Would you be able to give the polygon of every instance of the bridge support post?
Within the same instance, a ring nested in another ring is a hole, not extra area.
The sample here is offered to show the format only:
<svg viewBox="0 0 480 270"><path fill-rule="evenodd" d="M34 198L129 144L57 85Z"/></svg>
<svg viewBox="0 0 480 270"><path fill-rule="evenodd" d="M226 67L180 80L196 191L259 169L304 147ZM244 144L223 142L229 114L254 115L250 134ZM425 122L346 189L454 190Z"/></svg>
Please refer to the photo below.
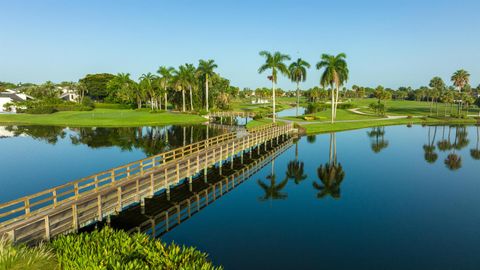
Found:
<svg viewBox="0 0 480 270"><path fill-rule="evenodd" d="M242 165L244 162L244 157L243 159L244 153L243 149L240 153L241 163Z"/></svg>
<svg viewBox="0 0 480 270"><path fill-rule="evenodd" d="M144 215L145 213L145 198L141 198L140 201L141 210L141 214Z"/></svg>
<svg viewBox="0 0 480 270"><path fill-rule="evenodd" d="M204 181L206 184L208 179L207 178L207 167L205 167L204 170Z"/></svg>
<svg viewBox="0 0 480 270"><path fill-rule="evenodd" d="M166 190L167 200L168 201L170 201L170 186L168 186Z"/></svg>

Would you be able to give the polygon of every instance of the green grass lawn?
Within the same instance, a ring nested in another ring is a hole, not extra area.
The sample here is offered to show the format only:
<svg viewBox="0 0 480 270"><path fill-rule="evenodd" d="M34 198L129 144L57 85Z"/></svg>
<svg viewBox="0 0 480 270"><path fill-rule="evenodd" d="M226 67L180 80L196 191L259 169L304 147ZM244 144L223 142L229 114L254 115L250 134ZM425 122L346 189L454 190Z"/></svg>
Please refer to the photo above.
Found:
<svg viewBox="0 0 480 270"><path fill-rule="evenodd" d="M430 114L430 103L428 102L415 101L403 100L391 100L386 102L387 108L387 115L410 115L414 116L417 115L426 116ZM373 113L370 109L361 107L368 107L369 104L377 102L377 100L372 98L367 99L355 99L351 102L355 105L353 106L361 108L360 111L367 113ZM445 105L440 103L438 105L438 111L440 116L444 116ZM478 107L473 107L469 109L469 114L478 114ZM433 109L433 113L436 114L435 103ZM447 112L449 115L450 109L449 105L447 108Z"/></svg>
<svg viewBox="0 0 480 270"><path fill-rule="evenodd" d="M337 120L364 120L381 118L383 117L366 115L357 114L347 110L343 109L338 109L337 112ZM327 109L324 111L312 114L307 115L310 116L315 116L316 120L309 120L314 122L323 121L329 121L331 118L331 109ZM280 118L282 119L299 122L304 122L307 121L303 119L303 116L299 116L298 118L294 116L290 116L288 117L284 117Z"/></svg>
<svg viewBox="0 0 480 270"><path fill-rule="evenodd" d="M230 102L231 110L234 111L249 111L259 113L263 113L267 114L272 112L272 104L251 104L251 98L246 98L244 99L235 99ZM296 104L296 97L278 97L276 100L276 111L279 112L279 111L291 108ZM301 103L305 102L305 98L301 98Z"/></svg>
<svg viewBox="0 0 480 270"><path fill-rule="evenodd" d="M167 112L155 113L151 113L147 110L113 109L96 109L92 111L77 111L59 112L51 114L39 114L35 115L29 114L0 114L0 123L7 124L21 124L44 125L69 126L101 126L108 127L154 125L185 124L200 123L208 121L206 119L197 115L178 113Z"/></svg>

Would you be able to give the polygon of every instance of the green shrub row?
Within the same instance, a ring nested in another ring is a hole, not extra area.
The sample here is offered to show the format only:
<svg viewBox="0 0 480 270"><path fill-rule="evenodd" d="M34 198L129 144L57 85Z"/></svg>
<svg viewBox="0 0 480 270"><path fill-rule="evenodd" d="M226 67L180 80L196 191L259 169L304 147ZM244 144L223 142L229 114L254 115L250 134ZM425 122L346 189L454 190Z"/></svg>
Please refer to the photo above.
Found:
<svg viewBox="0 0 480 270"><path fill-rule="evenodd" d="M88 269L110 270L149 269L200 269L204 270L221 269L221 267L216 267L209 261L208 255L191 247L179 246L173 243L168 245L141 233L129 234L123 231L117 231L105 226L102 230L85 233L63 235L56 238L46 246L31 248L20 246L3 245L14 252L3 252L0 244L0 270L7 269L63 269L67 270ZM16 253L26 255L11 255Z"/></svg>

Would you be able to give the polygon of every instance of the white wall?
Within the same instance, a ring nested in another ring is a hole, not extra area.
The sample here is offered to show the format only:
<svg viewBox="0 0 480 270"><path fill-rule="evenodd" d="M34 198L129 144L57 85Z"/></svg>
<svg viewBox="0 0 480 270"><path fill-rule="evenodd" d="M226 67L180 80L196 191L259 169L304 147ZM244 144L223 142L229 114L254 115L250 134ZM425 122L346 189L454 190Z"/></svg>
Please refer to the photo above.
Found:
<svg viewBox="0 0 480 270"><path fill-rule="evenodd" d="M12 100L10 98L6 97L0 97L0 112L5 112L3 105L7 103L12 102Z"/></svg>

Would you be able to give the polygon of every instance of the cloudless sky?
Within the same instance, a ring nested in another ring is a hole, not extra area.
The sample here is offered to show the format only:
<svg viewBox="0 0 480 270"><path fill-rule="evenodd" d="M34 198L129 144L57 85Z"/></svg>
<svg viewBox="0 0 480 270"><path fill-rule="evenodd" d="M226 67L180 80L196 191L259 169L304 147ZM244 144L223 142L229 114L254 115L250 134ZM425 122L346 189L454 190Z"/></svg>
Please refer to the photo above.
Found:
<svg viewBox="0 0 480 270"><path fill-rule="evenodd" d="M0 80L13 82L76 81L88 73L107 72L111 73L126 72L137 78L143 73L156 71L160 65L178 66L187 62L197 64L199 59L214 59L219 67L217 71L237 86L254 88L269 85L265 75L256 73L263 60L257 53L262 50L279 51L289 54L294 59L301 57L313 64L304 88L318 85L320 72L313 67L323 53L346 53L350 71L349 87L353 84L368 86L382 85L390 87L427 85L432 76L440 76L449 83L450 76L457 69L464 68L470 72L472 86L480 84L480 0L459 0L331 1L279 0L265 1L257 0L227 1L191 1L65 0L26 1L22 0L0 0ZM282 88L289 89L294 87L286 78L280 78L279 83Z"/></svg>

